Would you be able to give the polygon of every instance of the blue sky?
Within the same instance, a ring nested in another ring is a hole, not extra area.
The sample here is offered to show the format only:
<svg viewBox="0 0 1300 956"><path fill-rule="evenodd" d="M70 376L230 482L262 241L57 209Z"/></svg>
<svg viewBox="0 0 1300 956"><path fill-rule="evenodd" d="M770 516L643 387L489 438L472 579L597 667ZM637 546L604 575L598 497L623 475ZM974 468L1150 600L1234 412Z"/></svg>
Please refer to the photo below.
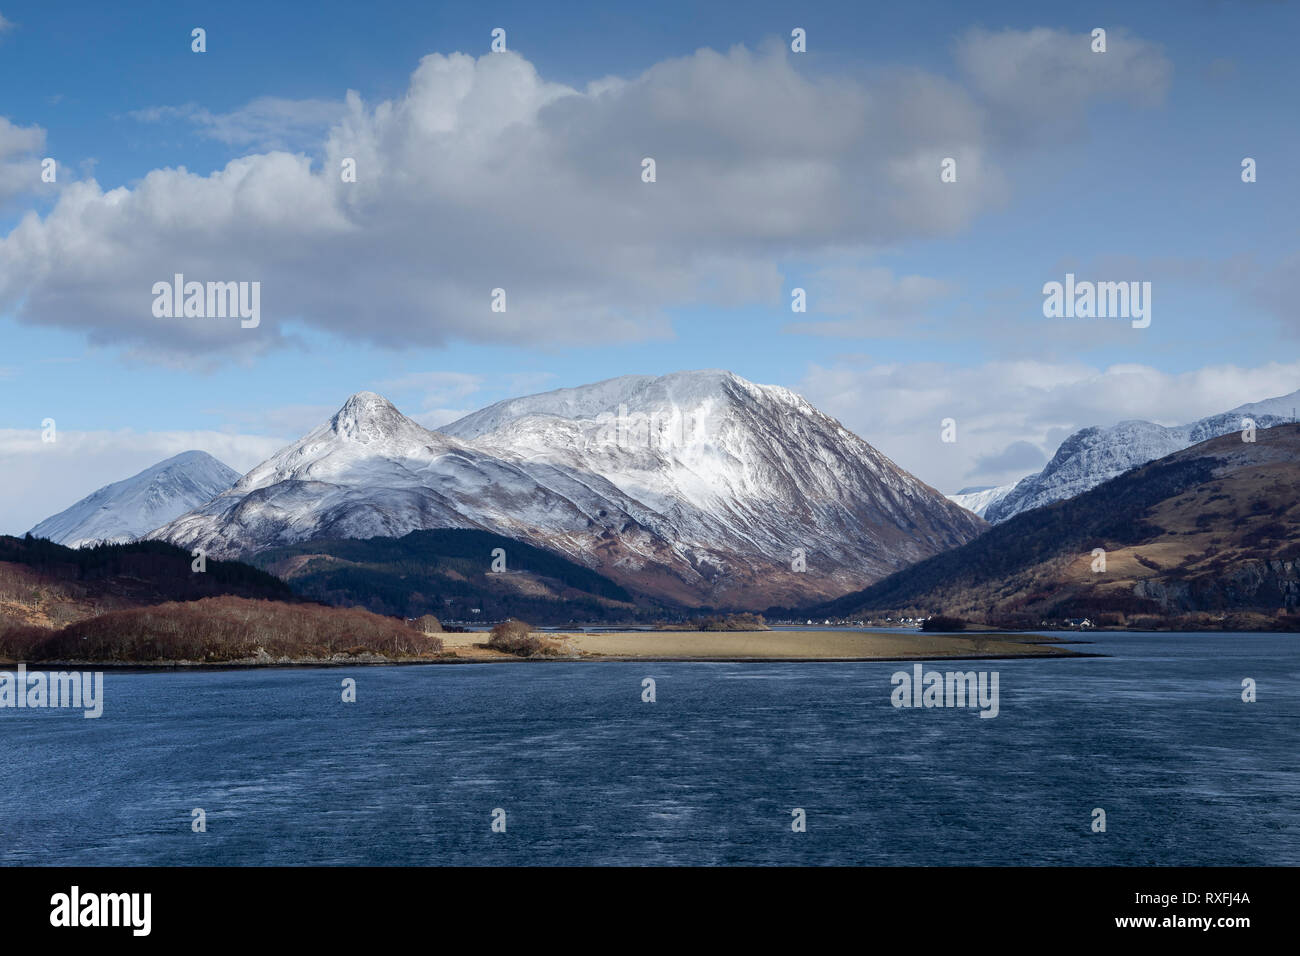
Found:
<svg viewBox="0 0 1300 956"><path fill-rule="evenodd" d="M506 396L622 375L714 366L796 389L939 490L1009 481L1037 467L1074 428L1134 417L1175 423L1300 388L1294 292L1300 188L1289 168L1300 154L1295 108L1294 3L1000 4L345 4L161 3L49 5L0 3L0 421L0 460L10 477L0 532L19 532L80 496L186 447L204 447L241 471L324 418L355 390L375 389L430 426ZM168 279L186 261L229 265L212 279L261 278L265 302L261 328L178 338L137 321L127 302L149 275ZM1041 287L1070 271L1092 279L1153 282L1152 326L1044 319ZM343 153L372 134L386 178L361 197L319 198L337 129ZM257 192L227 176L196 209L184 178L141 189L151 171L181 168L205 178L246 160L255 168L278 150L311 164L298 171L279 165ZM959 159L956 185L910 184L899 164L943 154L947 142ZM465 306L494 284L532 290L506 326ZM502 199L492 168L533 156L556 167ZM437 83L472 87L448 128L425 140L446 103ZM263 222L232 224L218 206L250 195ZM779 92L794 87L816 115L782 114ZM423 56L461 52L475 59L419 74ZM952 414L963 427L956 447L937 444L939 419ZM1095 26L1108 29L1109 51L1077 60ZM658 155L659 182L638 182L640 156ZM488 50L492 28L504 27L510 53L496 61ZM39 443L42 419L58 421L60 448ZM810 289L808 314L790 314L792 287ZM56 158L59 183L40 185L39 160ZM788 52L791 28L807 29L808 53ZM306 239L294 223L320 210L321 228ZM1241 183L1242 157L1257 159L1259 182ZM208 52L190 52L190 29L206 28ZM807 184L830 169L839 186L821 193ZM813 211L802 217L788 198L806 188ZM609 76L625 84L600 97L588 86ZM344 119L346 91L357 91L360 112ZM626 156L628 192L611 185ZM524 103L514 125L493 118ZM347 319L352 299L375 313ZM772 232L758 210L771 194ZM475 270L500 252L499 272Z"/></svg>

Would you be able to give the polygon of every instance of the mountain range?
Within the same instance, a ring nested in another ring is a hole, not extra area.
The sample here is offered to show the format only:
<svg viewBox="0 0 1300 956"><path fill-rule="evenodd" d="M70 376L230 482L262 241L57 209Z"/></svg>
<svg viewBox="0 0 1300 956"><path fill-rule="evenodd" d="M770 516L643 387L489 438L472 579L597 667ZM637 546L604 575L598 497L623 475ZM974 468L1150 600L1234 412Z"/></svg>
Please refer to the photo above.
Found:
<svg viewBox="0 0 1300 956"><path fill-rule="evenodd" d="M1064 442L1044 470L1009 486L967 489L946 498L897 466L877 450L786 388L754 384L726 371L708 370L653 376L630 376L498 402L432 432L371 391L353 394L330 419L241 476L203 452L187 452L98 491L33 528L31 534L74 546L152 538L227 559L279 555L256 563L298 577L316 591L367 604L360 582L384 579L385 607L411 579L413 563L434 554L443 569L436 588L430 580L408 584L420 598L467 604L583 600L595 608L704 607L750 609L815 605L862 589L924 559L967 545L995 524L1084 494L1117 477L1216 436L1239 432L1246 417L1262 430L1289 420L1300 393L1251 404L1177 428L1137 421L1078 431ZM435 530L479 534L517 556L548 553L570 563L528 578L482 577L453 546L413 540L395 557L383 542ZM467 573L479 583L468 589L447 584ZM627 591L610 605L605 583ZM376 540L363 555L346 541ZM600 576L583 585L580 568Z"/></svg>
<svg viewBox="0 0 1300 956"><path fill-rule="evenodd" d="M805 602L839 594L972 539L986 526L794 393L776 386L756 385L728 372L711 370L656 376L629 376L497 403L434 432L423 428L372 391L355 394L328 421L247 473L215 498L155 530L148 536L228 558L318 538L400 537L414 530L463 527L496 533L556 552L642 594L688 606L756 608L778 601Z"/></svg>
<svg viewBox="0 0 1300 956"><path fill-rule="evenodd" d="M1076 497L1025 512L996 525L975 541L917 564L865 589L810 609L805 613L838 617L868 616L879 611L948 615L999 626L1037 627L1044 620L1090 616L1095 622L1144 627L1181 615L1184 625L1255 628L1283 617L1290 627L1300 620L1300 425L1286 424L1258 431L1253 442L1234 432L1207 440L1132 470Z"/></svg>
<svg viewBox="0 0 1300 956"><path fill-rule="evenodd" d="M1132 469L1214 437L1242 431L1244 419L1250 419L1260 429L1294 421L1295 412L1300 403L1300 390L1287 395L1249 404L1184 425L1168 427L1145 421L1125 421L1109 427L1089 427L1076 432L1063 442L1047 465L1038 473L1027 477L1010 487L1004 486L983 492L987 500L973 503L984 508L975 512L995 525L1026 511L1076 496Z"/></svg>

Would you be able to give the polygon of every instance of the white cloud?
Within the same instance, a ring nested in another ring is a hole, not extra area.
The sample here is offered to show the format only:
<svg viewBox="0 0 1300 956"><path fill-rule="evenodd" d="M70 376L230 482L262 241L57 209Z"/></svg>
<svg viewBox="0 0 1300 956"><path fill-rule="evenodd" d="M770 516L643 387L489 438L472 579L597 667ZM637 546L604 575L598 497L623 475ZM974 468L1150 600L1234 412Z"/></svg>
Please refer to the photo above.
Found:
<svg viewBox="0 0 1300 956"><path fill-rule="evenodd" d="M1183 424L1254 401L1284 395L1300 389L1300 361L1274 362L1252 369L1220 364L1182 373L1167 373L1145 365L1127 364L1098 368L1080 362L995 361L970 367L939 363L877 364L845 362L829 367L811 367L798 390L825 412L831 414L907 470L947 494L966 486L1002 484L1036 470L1028 444L1050 457L1065 437L1082 427L1140 419L1167 425ZM957 421L957 443L941 442L941 421L949 416Z"/></svg>
<svg viewBox="0 0 1300 956"><path fill-rule="evenodd" d="M316 157L274 152L246 156L205 177L182 168L153 170L134 187L103 190L94 180L68 185L48 216L27 216L0 244L0 303L22 321L84 330L92 342L132 347L158 358L256 352L285 343L295 321L354 340L405 346L435 346L452 339L549 347L671 337L665 310L680 305L777 304L783 293L778 261L847 250L862 254L886 242L951 234L1006 197L1002 177L991 157L1001 135L989 112L1013 98L991 69L982 48L1020 49L1006 34L980 34L958 48L985 102L945 78L918 70L882 69L867 82L853 75L809 76L778 46L760 54L738 47L724 54L708 50L657 64L637 78L608 78L581 90L546 81L518 54L427 56L419 63L402 98L368 106L352 91ZM155 319L150 288L176 273L193 280L261 281L263 324L253 331L218 319ZM263 99L231 114L187 113L227 143L263 138L282 116L319 122L332 106ZM1043 94L1052 103L1114 93L1142 72L1128 68L1117 74L1086 74ZM954 191L938 182L939 160L960 156L964 188ZM491 289L506 289L507 312L489 311ZM641 159L657 161L657 183L641 182ZM340 182L340 163L355 158L358 182Z"/></svg>

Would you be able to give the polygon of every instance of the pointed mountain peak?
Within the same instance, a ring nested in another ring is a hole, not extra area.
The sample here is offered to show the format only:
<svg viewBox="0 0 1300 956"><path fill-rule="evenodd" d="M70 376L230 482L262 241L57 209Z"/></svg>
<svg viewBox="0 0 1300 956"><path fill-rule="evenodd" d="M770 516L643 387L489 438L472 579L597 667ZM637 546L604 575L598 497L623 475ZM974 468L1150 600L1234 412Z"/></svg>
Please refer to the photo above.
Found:
<svg viewBox="0 0 1300 956"><path fill-rule="evenodd" d="M349 397L340 410L340 414L362 415L380 411L384 412L397 411L395 407L388 399L372 391L360 391Z"/></svg>
<svg viewBox="0 0 1300 956"><path fill-rule="evenodd" d="M331 429L342 437L363 441L386 436L416 424L405 417L389 400L374 392L362 391L349 397L330 421Z"/></svg>
<svg viewBox="0 0 1300 956"><path fill-rule="evenodd" d="M174 470L179 468L206 467L228 469L225 465L213 456L203 450L187 450L162 461L151 467L147 472Z"/></svg>

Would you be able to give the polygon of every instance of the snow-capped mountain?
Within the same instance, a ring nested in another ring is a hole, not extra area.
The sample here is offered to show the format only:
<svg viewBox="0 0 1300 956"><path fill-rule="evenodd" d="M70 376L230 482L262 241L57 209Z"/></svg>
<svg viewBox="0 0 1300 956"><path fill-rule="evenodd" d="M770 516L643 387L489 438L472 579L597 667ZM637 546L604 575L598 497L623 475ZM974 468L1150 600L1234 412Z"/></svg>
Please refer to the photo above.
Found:
<svg viewBox="0 0 1300 956"><path fill-rule="evenodd" d="M794 593L810 586L838 592L851 577L879 577L977 534L983 526L787 388L757 385L723 370L673 373L662 377L630 376L498 403L444 427L444 432L473 442L480 448L577 473L600 474L640 507L631 510L647 526L661 529L700 572L734 584L738 572L726 555L741 555L768 580L754 585L771 587L777 577ZM808 571L792 571L795 548L805 551Z"/></svg>
<svg viewBox="0 0 1300 956"><path fill-rule="evenodd" d="M1300 405L1300 390L1288 395L1249 404L1186 425L1169 427L1143 421L1125 421L1113 426L1084 428L1066 439L1042 471L1023 479L1007 494L987 507L984 516L990 523L1000 523L1022 512L1076 496L1134 468L1212 438L1242 429L1243 419L1250 419L1261 429L1293 421L1293 409Z"/></svg>
<svg viewBox="0 0 1300 956"><path fill-rule="evenodd" d="M239 474L204 451L188 451L158 463L129 478L104 486L63 511L40 522L28 533L74 548L104 543L123 543L131 541L208 501L239 480Z"/></svg>
<svg viewBox="0 0 1300 956"><path fill-rule="evenodd" d="M988 508L995 503L1001 500L1016 487L1016 481L1008 484L999 486L985 486L964 488L955 494L945 496L951 501L983 518Z"/></svg>
<svg viewBox="0 0 1300 956"><path fill-rule="evenodd" d="M149 536L200 548L221 557L317 538L397 537L414 530L438 528L477 528L522 537L542 527L556 538L561 550L569 551L563 537L572 535L575 546L597 532L590 516L565 495L539 483L526 469L444 434L430 431L402 415L388 400L370 391L352 395L331 419L246 474L225 493L154 532ZM577 491L609 505L605 518L611 527L630 520L609 499L618 495L595 478Z"/></svg>
<svg viewBox="0 0 1300 956"><path fill-rule="evenodd" d="M644 592L686 603L757 607L843 592L978 535L985 524L909 474L798 396L780 387L755 385L728 372L705 371L654 377L630 376L498 403L431 433L373 393L355 394L331 420L251 471L226 493L151 535L222 556L321 537L399 536L415 529L476 527L548 547Z"/></svg>

